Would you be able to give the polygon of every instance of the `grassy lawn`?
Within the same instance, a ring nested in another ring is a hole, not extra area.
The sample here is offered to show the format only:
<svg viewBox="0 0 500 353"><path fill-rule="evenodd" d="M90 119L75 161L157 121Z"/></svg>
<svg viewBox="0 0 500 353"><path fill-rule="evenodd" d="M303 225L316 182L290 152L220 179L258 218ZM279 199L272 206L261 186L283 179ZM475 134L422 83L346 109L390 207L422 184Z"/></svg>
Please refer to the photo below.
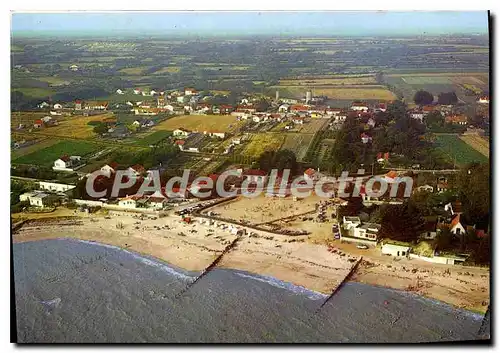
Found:
<svg viewBox="0 0 500 353"><path fill-rule="evenodd" d="M21 164L52 165L54 161L63 155L74 155L85 156L102 148L99 145L83 141L74 141L64 140L45 148L36 150L35 152L25 155L13 160L14 163Z"/></svg>
<svg viewBox="0 0 500 353"><path fill-rule="evenodd" d="M216 131L223 132L234 131L243 122L238 122L234 116L228 115L183 115L170 118L162 122L153 128L155 130L165 130L172 131L179 128L184 128L189 130L201 132L206 131Z"/></svg>
<svg viewBox="0 0 500 353"><path fill-rule="evenodd" d="M34 136L37 132L45 134L52 135L63 138L65 137L70 138L85 139L89 139L95 137L95 133L93 131L94 126L88 125L89 121L101 121L106 118L113 117L113 113L108 113L99 115L91 116L79 116L73 117L60 121L59 125L51 127L41 129L38 131L33 132Z"/></svg>
<svg viewBox="0 0 500 353"><path fill-rule="evenodd" d="M463 165L471 162L475 162L488 163L488 158L467 144L466 142L462 141L458 135L436 135L436 146L449 156L450 161L456 160L457 165Z"/></svg>

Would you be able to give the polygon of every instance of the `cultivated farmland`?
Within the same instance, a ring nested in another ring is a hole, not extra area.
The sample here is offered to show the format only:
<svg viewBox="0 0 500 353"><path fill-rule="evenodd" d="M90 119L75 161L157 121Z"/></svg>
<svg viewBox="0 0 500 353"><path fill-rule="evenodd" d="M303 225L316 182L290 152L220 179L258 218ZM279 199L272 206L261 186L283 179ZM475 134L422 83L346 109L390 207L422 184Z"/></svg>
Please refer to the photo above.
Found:
<svg viewBox="0 0 500 353"><path fill-rule="evenodd" d="M485 138L481 136L474 134L467 134L469 135L464 135L460 136L461 139L473 148L482 154L487 157L489 157L490 149L489 141Z"/></svg>
<svg viewBox="0 0 500 353"><path fill-rule="evenodd" d="M48 166L52 165L54 161L64 155L73 155L84 156L97 151L102 148L97 144L83 141L65 140L45 148L36 151L13 160L13 163L20 164L29 164L44 165Z"/></svg>
<svg viewBox="0 0 500 353"><path fill-rule="evenodd" d="M294 152L296 156L298 161L303 161L314 135L310 134L292 133L286 133L286 137L281 149L286 149L290 150Z"/></svg>
<svg viewBox="0 0 500 353"><path fill-rule="evenodd" d="M264 133L253 135L243 151L242 154L253 157L258 157L265 151L275 151L279 150L285 140L284 136L276 134L269 134Z"/></svg>
<svg viewBox="0 0 500 353"><path fill-rule="evenodd" d="M154 130L167 130L171 131L180 128L201 132L206 131L214 131L225 132L237 130L237 127L242 125L242 122L237 121L235 116L227 115L183 115L170 118L162 122L155 127Z"/></svg>
<svg viewBox="0 0 500 353"><path fill-rule="evenodd" d="M474 162L487 163L489 158L487 157L473 148L468 144L462 140L460 138L458 135L450 134L443 134L441 135L436 135L436 146L446 154L451 162L456 162L457 166L464 165L468 163Z"/></svg>

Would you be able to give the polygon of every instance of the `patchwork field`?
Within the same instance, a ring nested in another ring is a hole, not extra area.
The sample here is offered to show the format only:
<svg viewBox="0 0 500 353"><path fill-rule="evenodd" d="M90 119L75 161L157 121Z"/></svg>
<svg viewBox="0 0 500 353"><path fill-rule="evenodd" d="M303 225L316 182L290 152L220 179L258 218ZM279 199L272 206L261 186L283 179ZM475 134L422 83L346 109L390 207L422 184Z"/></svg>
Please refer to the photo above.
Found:
<svg viewBox="0 0 500 353"><path fill-rule="evenodd" d="M473 134L469 134L471 135L464 135L460 136L460 139L465 142L470 146L485 156L489 158L490 149L489 140L481 136Z"/></svg>
<svg viewBox="0 0 500 353"><path fill-rule="evenodd" d="M265 151L276 151L280 149L285 140L285 136L276 134L270 134L263 133L252 135L251 139L245 147L242 153L244 155L258 157Z"/></svg>
<svg viewBox="0 0 500 353"><path fill-rule="evenodd" d="M223 132L234 131L244 123L236 120L236 117L229 115L183 115L167 119L153 128L155 130L165 130L172 131L179 128L184 128L189 130L201 132L206 131L216 131Z"/></svg>
<svg viewBox="0 0 500 353"><path fill-rule="evenodd" d="M59 125L34 131L33 134L46 134L64 138L90 139L96 136L92 129L95 127L87 124L91 121L102 121L107 118L113 117L113 113L106 113L106 114L91 116L77 116L65 119L60 121Z"/></svg>
<svg viewBox="0 0 500 353"><path fill-rule="evenodd" d="M448 155L450 161L452 162L456 161L457 165L458 166L473 162L487 163L489 159L483 154L479 152L461 139L458 135L448 134L441 135L436 135L436 140L435 142L437 147L446 154Z"/></svg>
<svg viewBox="0 0 500 353"><path fill-rule="evenodd" d="M390 74L385 75L385 81L389 84L394 86L398 91L402 93L405 99L409 102L413 101L414 94L421 89L426 90L437 96L441 92L455 91L460 99L464 101L474 101L477 95L484 91L488 90L489 81L487 73L458 73L412 73ZM467 95L467 90L471 91L473 96Z"/></svg>
<svg viewBox="0 0 500 353"><path fill-rule="evenodd" d="M372 84L376 84L375 75L368 75L366 76L341 76L323 77L325 76L317 77L306 78L292 79L283 79L279 81L279 84L285 86L311 86L336 85L357 85Z"/></svg>
<svg viewBox="0 0 500 353"><path fill-rule="evenodd" d="M395 94L382 85L355 85L347 87L336 85L325 85L321 86L315 86L311 88L314 95L321 96L326 96L330 99L339 100L377 100L388 101L396 99ZM270 88L274 90L278 89L282 89L287 92L296 97L304 97L307 89L305 86L284 86L271 86Z"/></svg>
<svg viewBox="0 0 500 353"><path fill-rule="evenodd" d="M22 156L13 160L13 163L20 164L33 164L50 166L55 160L63 155L73 155L84 156L97 151L101 149L101 146L90 142L70 140L64 140L42 149L38 149L34 152Z"/></svg>

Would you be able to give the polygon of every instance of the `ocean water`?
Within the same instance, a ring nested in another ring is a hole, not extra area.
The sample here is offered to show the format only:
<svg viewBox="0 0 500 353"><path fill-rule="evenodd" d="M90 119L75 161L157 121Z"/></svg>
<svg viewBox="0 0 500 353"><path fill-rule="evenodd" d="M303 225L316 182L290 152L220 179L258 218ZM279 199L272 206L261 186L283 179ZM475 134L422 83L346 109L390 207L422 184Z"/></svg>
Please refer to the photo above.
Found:
<svg viewBox="0 0 500 353"><path fill-rule="evenodd" d="M173 342L177 343L228 342L425 342L478 339L483 316L453 308L448 305L399 291L357 283L346 283L323 308L319 309L326 296L276 279L235 270L215 269L195 284L190 285L197 275L153 259L111 246L69 239L60 239L14 244L14 265L18 342Z"/></svg>

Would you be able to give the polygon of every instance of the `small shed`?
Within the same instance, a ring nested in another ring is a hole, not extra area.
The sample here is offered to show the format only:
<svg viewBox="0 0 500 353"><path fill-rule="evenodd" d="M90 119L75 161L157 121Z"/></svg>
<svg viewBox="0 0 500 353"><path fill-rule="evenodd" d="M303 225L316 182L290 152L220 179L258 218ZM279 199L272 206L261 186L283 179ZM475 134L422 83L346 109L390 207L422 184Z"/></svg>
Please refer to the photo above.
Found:
<svg viewBox="0 0 500 353"><path fill-rule="evenodd" d="M404 257L408 256L410 250L410 246L404 245L400 245L388 243L384 243L382 247L382 254L389 255L397 257Z"/></svg>

